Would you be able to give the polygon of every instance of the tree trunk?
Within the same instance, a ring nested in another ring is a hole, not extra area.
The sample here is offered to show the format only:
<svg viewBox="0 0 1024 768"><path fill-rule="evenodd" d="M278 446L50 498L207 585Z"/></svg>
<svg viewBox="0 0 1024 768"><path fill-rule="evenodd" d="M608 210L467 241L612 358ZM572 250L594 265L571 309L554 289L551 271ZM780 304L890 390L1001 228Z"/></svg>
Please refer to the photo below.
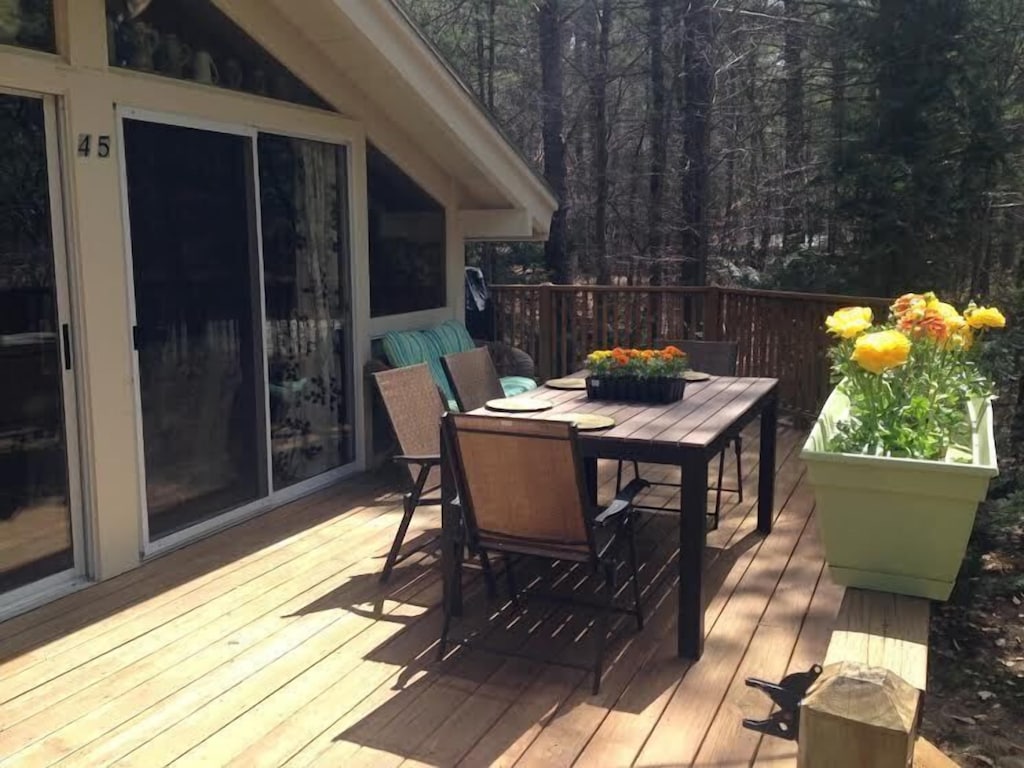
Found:
<svg viewBox="0 0 1024 768"><path fill-rule="evenodd" d="M839 245L840 225L837 212L840 196L838 181L842 174L845 162L846 102L846 86L847 74L846 55L842 38L843 32L839 31L832 42L831 51L830 115L831 127L832 200L829 206L828 222L828 253L830 258L835 256ZM835 19L833 23L839 26Z"/></svg>
<svg viewBox="0 0 1024 768"><path fill-rule="evenodd" d="M598 282L602 284L611 284L611 266L608 258L607 235L607 218L609 191L608 169L609 165L608 108L607 91L610 37L612 22L612 0L602 0L600 12L597 19L598 27L598 42L597 59L593 79L594 121L594 165L595 187L594 225Z"/></svg>
<svg viewBox="0 0 1024 768"><path fill-rule="evenodd" d="M786 17L783 46L783 60L785 75L784 99L783 104L785 153L783 183L783 252L788 254L797 250L804 238L802 223L802 185L805 140L804 117L803 28L797 19L800 11L799 0L783 0Z"/></svg>
<svg viewBox="0 0 1024 768"><path fill-rule="evenodd" d="M649 187L648 247L651 264L651 284L660 285L663 279L664 241L663 232L664 178L667 161L667 128L666 111L667 99L663 47L663 12L664 0L648 0L648 38L650 50L650 79L651 99L649 132L651 144Z"/></svg>
<svg viewBox="0 0 1024 768"><path fill-rule="evenodd" d="M570 284L574 281L576 269L567 247L567 218L568 214L567 177L564 130L562 39L562 23L559 0L540 0L536 14L537 19L541 76L540 104L545 177L559 201L559 207L552 218L549 238L545 245L545 258L554 283Z"/></svg>
<svg viewBox="0 0 1024 768"><path fill-rule="evenodd" d="M709 0L690 0L683 42L685 102L682 117L684 171L682 188L684 227L682 238L685 282L694 285L703 285L707 282L709 169L708 147L709 129L713 95L713 25Z"/></svg>

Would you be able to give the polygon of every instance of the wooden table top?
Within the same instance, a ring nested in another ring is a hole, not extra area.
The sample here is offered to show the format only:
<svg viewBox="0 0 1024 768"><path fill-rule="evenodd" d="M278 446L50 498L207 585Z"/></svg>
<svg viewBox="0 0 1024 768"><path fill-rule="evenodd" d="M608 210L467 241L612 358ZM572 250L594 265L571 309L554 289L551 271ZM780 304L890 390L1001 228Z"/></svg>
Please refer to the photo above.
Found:
<svg viewBox="0 0 1024 768"><path fill-rule="evenodd" d="M775 394L779 380L769 378L713 377L704 382L687 382L684 398L680 401L664 405L613 401L589 400L584 390L557 390L543 386L523 395L552 401L556 405L550 410L526 414L499 414L505 416L542 419L554 413L580 412L606 415L615 419L616 425L606 430L579 433L581 443L617 444L633 453L644 448L703 449L716 449L730 432L756 418L766 400ZM499 415L482 407L472 413ZM611 450L607 457L617 456L621 451ZM596 450L597 455L605 455L605 450Z"/></svg>

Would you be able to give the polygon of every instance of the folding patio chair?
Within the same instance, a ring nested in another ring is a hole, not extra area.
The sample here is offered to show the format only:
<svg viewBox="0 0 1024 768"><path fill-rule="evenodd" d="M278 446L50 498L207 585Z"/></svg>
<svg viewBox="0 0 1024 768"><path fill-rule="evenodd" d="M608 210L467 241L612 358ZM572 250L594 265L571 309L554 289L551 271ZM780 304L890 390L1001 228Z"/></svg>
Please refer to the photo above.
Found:
<svg viewBox="0 0 1024 768"><path fill-rule="evenodd" d="M387 581L396 563L408 556L398 557L415 509L421 505L440 504L441 467L440 446L441 419L445 411L444 401L426 363L374 373L374 378L399 445L400 452L393 460L407 467L412 485L403 498L404 513L380 577L381 582ZM489 566L485 556L480 562L489 584L492 583ZM437 495L430 497L423 496L426 491Z"/></svg>
<svg viewBox="0 0 1024 768"><path fill-rule="evenodd" d="M510 590L515 603L516 590L509 568L509 555L515 555L581 563L601 575L603 596L597 604L571 600L598 610L594 628L596 655L594 663L582 667L593 671L593 693L598 693L602 673L609 611L633 614L640 630L643 626L631 500L648 484L642 479L633 480L603 511L590 505L575 425L562 422L448 413L444 419L444 433L452 458L469 551L483 553L499 553L505 558ZM616 567L624 558L632 583L633 607L622 610L613 605ZM446 602L439 657L446 653L451 616Z"/></svg>
<svg viewBox="0 0 1024 768"><path fill-rule="evenodd" d="M472 350L442 356L441 363L456 400L459 410L464 413L484 406L489 400L505 397L500 379L489 352L485 347L479 347Z"/></svg>

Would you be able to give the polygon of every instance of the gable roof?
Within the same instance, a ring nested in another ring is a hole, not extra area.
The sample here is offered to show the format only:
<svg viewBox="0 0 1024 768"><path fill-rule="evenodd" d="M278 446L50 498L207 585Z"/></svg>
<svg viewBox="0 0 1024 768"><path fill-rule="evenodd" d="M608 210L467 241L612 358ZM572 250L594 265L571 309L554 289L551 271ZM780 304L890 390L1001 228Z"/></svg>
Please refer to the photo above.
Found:
<svg viewBox="0 0 1024 768"><path fill-rule="evenodd" d="M275 27L289 24L317 50L304 52L303 58L316 59L318 66L293 70L338 111L365 123L369 139L389 153L388 134L393 148L410 141L453 181L458 199L463 233L467 239L546 239L557 200L543 180L507 138L481 104L395 0L266 0L277 12L271 19L266 5L244 0L213 0L288 66L295 67L286 54L274 48ZM330 85L343 82L345 88L335 91Z"/></svg>

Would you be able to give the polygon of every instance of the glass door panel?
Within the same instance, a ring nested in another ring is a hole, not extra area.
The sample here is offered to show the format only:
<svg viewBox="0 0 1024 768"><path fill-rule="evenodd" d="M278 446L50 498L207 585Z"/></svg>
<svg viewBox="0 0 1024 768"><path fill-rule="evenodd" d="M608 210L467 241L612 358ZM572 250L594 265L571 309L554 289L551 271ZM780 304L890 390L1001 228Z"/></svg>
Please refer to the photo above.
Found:
<svg viewBox="0 0 1024 768"><path fill-rule="evenodd" d="M250 137L125 118L124 145L136 316L135 339L139 372L149 537L152 541L267 495L268 490L262 348L259 333L259 285L252 147Z"/></svg>
<svg viewBox="0 0 1024 768"><path fill-rule="evenodd" d="M0 93L0 234L0 601L4 593L74 567L73 532L64 390L65 363L60 318L60 281L55 263L50 174L47 151L47 124L43 99Z"/></svg>
<svg viewBox="0 0 1024 768"><path fill-rule="evenodd" d="M261 133L258 144L266 317L266 333L273 486L276 491L353 461L353 418L351 324L346 192L347 184L345 149L329 144Z"/></svg>

